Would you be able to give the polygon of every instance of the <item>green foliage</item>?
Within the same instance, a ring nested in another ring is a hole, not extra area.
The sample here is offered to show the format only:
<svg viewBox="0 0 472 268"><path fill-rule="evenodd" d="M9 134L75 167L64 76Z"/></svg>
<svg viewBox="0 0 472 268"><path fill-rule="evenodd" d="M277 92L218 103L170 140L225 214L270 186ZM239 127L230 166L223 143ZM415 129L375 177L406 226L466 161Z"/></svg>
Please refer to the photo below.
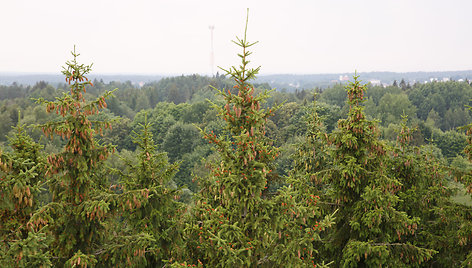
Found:
<svg viewBox="0 0 472 268"><path fill-rule="evenodd" d="M467 82L439 82L410 85L404 80L387 87L362 85L356 76L346 89L339 84L323 89L315 104L306 89L267 91L268 84L250 84L260 69L248 69L251 43L247 42L246 35L235 43L242 48L241 65L226 70L226 77L218 74L214 77L194 75L165 78L139 87L127 82L89 81L87 77L92 67L78 63L76 52L63 70L67 82L56 87L41 81L32 86L18 85L0 86L0 145L10 144L0 152L0 267L161 267L202 266L211 267L306 267L316 265L323 267L331 263L335 267L447 267L472 266L472 210L470 204L472 185L471 165L462 155L472 159L472 138L471 112L466 109L472 97L472 86ZM381 130L386 141L380 140L378 126L373 118L381 119ZM30 101L31 96L46 106L46 111ZM39 124L39 128L29 129L24 125ZM115 96L108 90L119 87ZM50 140L42 138L41 129ZM120 153L111 155L116 147Z"/></svg>
<svg viewBox="0 0 472 268"><path fill-rule="evenodd" d="M413 106L405 93L396 94L386 93L380 100L378 105L376 114L381 116L382 124L387 125L390 123L393 123L401 121L401 115L404 114L408 115L409 118L416 118L416 108Z"/></svg>
<svg viewBox="0 0 472 268"><path fill-rule="evenodd" d="M271 119L277 126L277 135L275 138L279 146L286 143L289 139L291 137L304 134L304 125L303 118L304 112L300 105L294 102L285 103L280 109L276 111Z"/></svg>
<svg viewBox="0 0 472 268"><path fill-rule="evenodd" d="M191 153L198 144L203 142L197 129L193 125L187 124L176 123L168 130L166 135L163 141L161 148L168 153L169 158L173 161L177 160L179 156L183 156L184 154Z"/></svg>
<svg viewBox="0 0 472 268"><path fill-rule="evenodd" d="M221 158L219 162L212 163L210 177L201 180L201 189L196 198L196 203L192 212L192 218L187 228L187 246L190 250L187 258L197 264L213 267L261 267L278 266L289 263L294 266L312 265L314 251L312 241L319 237L318 233L328 224L324 221L313 226L314 219L319 219L319 211L316 206L317 198L313 194L310 198L311 203L300 206L299 194L290 187L284 187L276 193L267 191L273 179L273 162L278 154L277 150L265 134L265 123L274 110L261 108L261 103L268 98L268 92L254 95L255 89L249 82L260 69L247 69L249 53L247 49L256 43L246 42L246 33L243 38L234 42L244 50L240 55L242 61L239 68L233 67L226 71L236 82L237 93L218 91L225 98L225 106L213 105L220 115L227 123L221 134L217 135L212 132L204 132L204 138L214 145Z"/></svg>
<svg viewBox="0 0 472 268"><path fill-rule="evenodd" d="M307 122L307 131L304 139L296 145L298 151L293 155L294 161L294 167L291 174L292 178L298 178L299 181L296 180L291 183L299 184L297 190L299 191L307 191L322 197L326 200L326 185L323 185L322 177L318 176L317 173L329 166L331 161L330 154L330 144L325 126L322 124L320 116L318 114L319 107L316 106L316 100L314 100L313 105L310 112L305 119Z"/></svg>
<svg viewBox="0 0 472 268"><path fill-rule="evenodd" d="M128 191L141 190L148 198L147 202L142 204L136 199L127 201L128 206L138 205L135 210L124 212L123 217L128 220L122 222L118 228L129 229L129 232L140 232L149 234L153 241L152 246L143 252L146 259L146 265L149 267L160 267L164 265L166 261L171 260L179 249L181 239L179 219L182 214L184 209L181 203L175 201L180 194L178 190L171 188L172 178L178 168L177 164L169 165L165 153L156 153L156 148L150 130L150 125L145 117L145 123L140 125L142 129L139 133L135 133L134 141L138 146L139 152L137 156L138 162L134 163L126 160L127 172L122 174L122 191ZM116 223L120 223L119 218Z"/></svg>
<svg viewBox="0 0 472 268"><path fill-rule="evenodd" d="M12 128L19 120L18 116L19 108L20 108L16 103L7 100L5 101L0 102L0 141L5 141L8 133Z"/></svg>
<svg viewBox="0 0 472 268"><path fill-rule="evenodd" d="M324 102L328 104L333 105L340 107L343 107L346 99L346 92L343 86L341 85L336 85L323 91L321 95L320 96L320 101Z"/></svg>
<svg viewBox="0 0 472 268"><path fill-rule="evenodd" d="M0 258L0 264L2 267L37 266L51 266L50 257L47 248L47 240L45 234L35 232L28 223L32 214L40 205L41 201L40 197L41 187L44 183L45 179L45 160L40 151L41 146L33 141L25 132L24 126L19 126L15 128L14 135L9 138L10 145L14 151L0 155Z"/></svg>
<svg viewBox="0 0 472 268"><path fill-rule="evenodd" d="M472 247L471 249L472 241L472 210L470 206L458 205L459 209L454 210L453 213L449 213L454 217L448 221L456 222L460 224L458 229L455 229L453 233L459 241L461 251L459 256L464 256L465 251L467 255L463 261L462 264L464 267L472 265ZM457 169L455 176L464 186L468 195L472 194L472 170L467 168L462 169ZM466 129L467 144L465 147L464 152L467 156L470 162L472 159L472 122L463 128Z"/></svg>
<svg viewBox="0 0 472 268"><path fill-rule="evenodd" d="M328 167L331 161L330 152L330 144L325 126L322 123L317 111L321 108L316 106L316 95L311 108L305 119L307 123L307 130L304 139L296 144L297 151L292 156L294 160L294 165L287 182L293 187L300 200L300 205L309 204L316 198L315 204L321 200L318 206L318 215L327 214L322 228L319 228L320 222L317 221L314 213L308 217L314 226L320 231L324 231L324 228L329 227L334 223L334 217L329 213L333 213L331 197L327 195L329 187L324 181L322 176L318 173ZM322 236L318 236L311 246L316 247L316 259L325 260L331 259L323 254L323 244L331 242L325 240L326 234Z"/></svg>
<svg viewBox="0 0 472 268"><path fill-rule="evenodd" d="M152 108L160 102L168 102L176 104L192 102L197 102L206 100L201 95L212 97L206 93L210 93L209 86L219 87L219 88L232 86L232 82L224 78L224 76L218 76L211 78L195 74L193 75L164 78L157 82L145 84L141 91L149 101L150 108Z"/></svg>
<svg viewBox="0 0 472 268"><path fill-rule="evenodd" d="M409 98L413 104L417 107L417 114L419 119L426 120L429 113L433 108L438 113L440 117L444 117L446 113L449 109L463 109L465 106L470 104L470 99L472 99L472 88L467 82L454 82L439 83L438 82L423 84L414 86L409 94ZM447 130L448 126L447 125L441 125L442 130ZM446 124L450 123L442 121Z"/></svg>
<svg viewBox="0 0 472 268"><path fill-rule="evenodd" d="M449 159L461 154L463 150L467 144L466 137L463 133L451 130L443 132L438 129L434 129L432 135L432 143L438 147L441 151L443 156Z"/></svg>
<svg viewBox="0 0 472 268"><path fill-rule="evenodd" d="M391 154L390 163L392 176L395 176L402 184L398 195L403 202L399 203L397 208L419 219L418 226L418 231L415 236L409 237L405 237L407 241L414 245L433 249L438 252L427 263L443 266L459 266L462 253L462 249L453 242L457 231L454 227L458 218L452 214L457 215L458 206L453 203L451 199L453 192L451 188L445 186L449 185L448 178L446 171L440 160L435 157L431 149L415 147L411 145L413 134L416 129L411 130L406 125L406 117L404 117L401 128L398 135L397 142L391 150ZM444 220L447 216L448 220Z"/></svg>
<svg viewBox="0 0 472 268"><path fill-rule="evenodd" d="M388 173L387 148L379 139L379 135L375 122L366 119L363 111L363 107L365 86L360 83L358 76L354 76L354 81L347 86L347 91L349 111L347 119L338 121L338 129L331 134L330 139L334 147L331 152L332 162L315 175L322 177L330 187L329 194L339 206L336 227L329 239L331 243L327 245L337 265L345 267L369 266L393 266L418 264L431 258L434 251L416 246L405 241L401 238L413 235L418 227L419 218L411 218L406 212L396 209L401 200L398 194L402 184L397 178Z"/></svg>
<svg viewBox="0 0 472 268"><path fill-rule="evenodd" d="M40 126L46 136L51 137L55 134L67 141L61 153L48 155L46 173L53 201L44 205L33 214L28 223L36 230L46 226L43 230L52 240L50 247L52 261L55 266L92 265L109 261L114 262L116 256L126 257L131 264L130 258L137 261L144 254L132 255L132 251L139 248L140 252L152 242L152 238L134 233L129 233L107 229L108 222L117 212L117 208L122 208L132 200L136 201L128 208L132 210L146 202L148 197L142 190L114 193L109 189L103 163L110 153L115 150L113 146L99 144L94 137L103 133L103 129L110 128L111 124L107 121L90 121L89 116L98 114L100 110L106 107L105 98L112 93L107 92L102 96L92 101L86 101L84 97L87 87L94 85L86 76L92 67L77 63L78 54L73 51L73 61L67 61L63 73L66 77L66 82L71 84L69 93L64 93L53 102L38 98L38 102L45 104L47 112L54 112L60 116L57 120L50 121ZM121 244L127 240L128 244Z"/></svg>
<svg viewBox="0 0 472 268"><path fill-rule="evenodd" d="M27 237L18 239L11 241L3 241L9 245L2 245L2 250L0 250L0 265L3 267L52 267L51 258L48 248L48 243L50 242L45 233L40 230L36 232L30 229L27 233Z"/></svg>

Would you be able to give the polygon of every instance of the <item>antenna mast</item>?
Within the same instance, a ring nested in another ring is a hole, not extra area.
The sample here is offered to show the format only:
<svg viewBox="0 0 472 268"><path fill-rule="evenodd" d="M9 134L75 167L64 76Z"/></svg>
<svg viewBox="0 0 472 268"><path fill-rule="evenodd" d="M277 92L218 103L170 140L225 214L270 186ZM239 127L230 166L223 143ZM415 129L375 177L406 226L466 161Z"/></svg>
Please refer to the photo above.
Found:
<svg viewBox="0 0 472 268"><path fill-rule="evenodd" d="M211 34L211 47L210 58L211 74L213 77L214 73L214 56L213 39L213 32L215 27L214 25L210 25L209 27Z"/></svg>

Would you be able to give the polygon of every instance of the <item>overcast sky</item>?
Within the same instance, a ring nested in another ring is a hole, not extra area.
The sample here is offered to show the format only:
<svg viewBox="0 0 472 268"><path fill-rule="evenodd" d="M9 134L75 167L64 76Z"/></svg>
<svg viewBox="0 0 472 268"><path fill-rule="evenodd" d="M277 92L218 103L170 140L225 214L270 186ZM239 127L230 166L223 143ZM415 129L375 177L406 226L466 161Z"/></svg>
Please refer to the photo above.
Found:
<svg viewBox="0 0 472 268"><path fill-rule="evenodd" d="M243 34L246 16L246 8L250 8L249 15L248 40L260 42L253 49L252 64L262 66L261 74L288 73L325 73L383 71L405 72L410 71L447 71L472 69L472 1L468 0L294 0L286 1L270 0L234 1L214 0L81 0L77 1L59 0L0 0L0 72L34 72L59 73L66 60L70 59L70 52L75 44L81 54L80 61L84 63L94 63L93 73L150 74L211 74L210 54L211 50L210 25L214 25L214 66L228 67L239 63L236 53L240 51L230 41Z"/></svg>

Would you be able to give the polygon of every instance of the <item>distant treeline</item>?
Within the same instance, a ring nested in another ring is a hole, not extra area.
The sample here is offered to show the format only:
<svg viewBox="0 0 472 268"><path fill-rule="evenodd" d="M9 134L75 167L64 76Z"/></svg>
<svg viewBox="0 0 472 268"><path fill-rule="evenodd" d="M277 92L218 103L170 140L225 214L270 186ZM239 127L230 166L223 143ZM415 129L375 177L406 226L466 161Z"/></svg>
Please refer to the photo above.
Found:
<svg viewBox="0 0 472 268"><path fill-rule="evenodd" d="M255 83L265 83L269 84L271 88L275 88L278 90L285 90L292 91L296 89L324 88L332 86L336 83L346 83L346 80L342 81L338 78L351 78L355 73L333 73L331 74L284 74L260 75L255 79ZM367 72L359 73L363 81L368 82L372 80L377 80L384 85L392 85L395 81L398 83L403 80L408 84L430 82L436 79L441 82L445 78L453 81L464 80L472 80L472 70L466 70L464 71L449 71L427 72ZM46 74L0 73L0 85L10 85L14 83L19 84L32 86L38 81L44 81L55 86L63 82L63 76L55 74ZM106 74L95 74L90 76L91 79L101 81L106 83L113 82L130 83L135 86L139 87L146 83L157 82L161 79L166 77L170 78L175 76L169 75L158 75ZM220 72L216 72L215 77L221 76Z"/></svg>

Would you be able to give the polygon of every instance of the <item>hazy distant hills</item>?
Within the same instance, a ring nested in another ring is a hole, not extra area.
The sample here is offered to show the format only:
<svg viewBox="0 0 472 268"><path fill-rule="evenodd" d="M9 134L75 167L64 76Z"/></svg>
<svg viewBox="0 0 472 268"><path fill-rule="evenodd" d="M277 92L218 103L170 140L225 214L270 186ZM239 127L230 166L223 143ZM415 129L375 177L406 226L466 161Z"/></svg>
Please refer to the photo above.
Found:
<svg viewBox="0 0 472 268"><path fill-rule="evenodd" d="M344 83L351 79L354 73L334 73L332 74L284 74L260 75L255 82L258 83L267 83L273 88L282 90L307 89L318 87L326 87L338 83ZM472 80L472 69L465 71L424 72L407 72L403 73L391 72L372 72L358 73L361 80L365 83L369 82L373 84L391 85L395 80L399 83L403 79L408 83L412 84L417 82L422 83L435 81L464 80ZM19 84L28 85L33 85L39 81L44 81L55 85L60 83L64 83L64 77L60 74L21 73L0 73L0 85L9 85L15 82ZM150 75L128 74L95 74L88 77L94 79L102 80L106 83L113 81L125 82L129 81L134 85L138 87L149 82L157 81L164 77L169 77L169 75Z"/></svg>
<svg viewBox="0 0 472 268"><path fill-rule="evenodd" d="M64 76L61 74L51 74L29 73L0 73L0 85L10 85L15 82L19 84L28 85L33 85L39 81L44 81L54 85L61 83L65 83ZM113 81L117 81L121 82L130 81L137 86L141 85L148 82L157 81L166 76L160 75L147 75L125 74L93 74L88 76L88 78L94 80L94 79L101 80L106 83Z"/></svg>

